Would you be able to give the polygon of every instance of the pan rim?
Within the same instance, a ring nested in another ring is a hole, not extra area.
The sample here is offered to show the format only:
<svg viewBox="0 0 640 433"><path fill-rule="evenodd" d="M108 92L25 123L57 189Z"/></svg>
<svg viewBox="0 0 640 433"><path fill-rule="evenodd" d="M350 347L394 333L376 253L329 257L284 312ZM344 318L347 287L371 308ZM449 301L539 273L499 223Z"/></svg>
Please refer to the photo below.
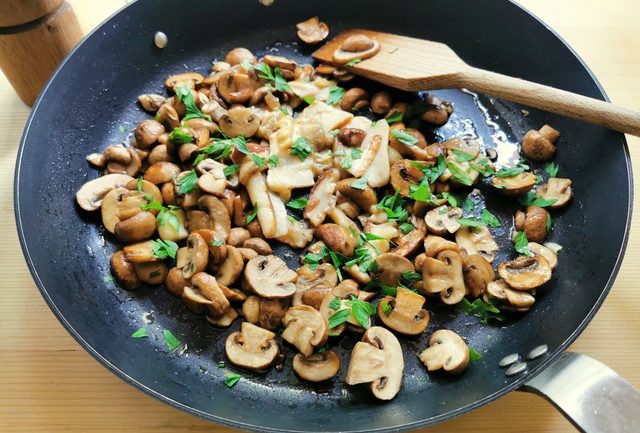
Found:
<svg viewBox="0 0 640 433"><path fill-rule="evenodd" d="M165 396L125 373L88 343L82 336L68 321L63 313L52 300L34 265L26 242L21 212L18 204L20 200L19 182L25 145L34 117L44 96L53 82L69 60L86 41L110 23L111 20L136 2L132 2L120 8L84 37L59 65L46 84L35 102L25 125L17 154L14 175L14 214L20 245L30 273L43 298L58 320L72 337L97 361L126 383L175 408L225 426L258 432L311 433L315 430L294 430L265 427L222 417L196 409ZM492 394L487 395L478 401L458 408L449 412L425 419L396 426L362 430L348 430L353 433L373 432L377 433L405 431L436 424L472 411L493 401L520 387L554 362L581 334L599 310L610 291L617 276L627 248L632 216L634 196L633 174L628 145L625 135L620 133L627 171L627 179L629 195L624 234L620 248L610 275L599 297L581 322L565 341L551 352L525 375L519 377ZM535 20L560 41L576 59L588 74L604 100L610 102L609 98L596 76L576 51L553 29L537 16L527 9L513 0L509 0L508 4L521 10Z"/></svg>

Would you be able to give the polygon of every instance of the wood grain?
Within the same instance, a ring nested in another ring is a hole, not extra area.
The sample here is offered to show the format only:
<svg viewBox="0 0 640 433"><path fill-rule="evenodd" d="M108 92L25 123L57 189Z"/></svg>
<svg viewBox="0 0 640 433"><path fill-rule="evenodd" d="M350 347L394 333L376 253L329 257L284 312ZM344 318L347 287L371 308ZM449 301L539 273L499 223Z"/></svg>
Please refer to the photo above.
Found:
<svg viewBox="0 0 640 433"><path fill-rule="evenodd" d="M12 187L16 149L29 110L0 76L0 222L0 237L3 246L0 263L0 432L23 433L96 432L114 433L135 431L144 433L233 432L164 405L121 381L96 362L65 332L44 303L30 277L19 248L13 216ZM521 3L544 19L574 47L596 74L614 102L637 109L640 98L640 40L637 36L637 24L640 20L640 4L619 0L605 2L580 0L528 0ZM640 313L640 292L637 285L640 280L640 219L636 216L633 220L627 253L619 275L609 296L596 317L571 349L600 359L640 388ZM538 397L520 393L512 393L488 406L430 429L418 430L424 433L535 433L545 432L566 433L577 431L550 404ZM107 0L99 1L71 0L85 33L122 5L123 1ZM634 170L640 173L640 138L628 137ZM636 215L640 208L640 201L636 195Z"/></svg>
<svg viewBox="0 0 640 433"><path fill-rule="evenodd" d="M62 4L63 0L2 0L0 3L0 27L10 27L28 23L44 16L52 12Z"/></svg>

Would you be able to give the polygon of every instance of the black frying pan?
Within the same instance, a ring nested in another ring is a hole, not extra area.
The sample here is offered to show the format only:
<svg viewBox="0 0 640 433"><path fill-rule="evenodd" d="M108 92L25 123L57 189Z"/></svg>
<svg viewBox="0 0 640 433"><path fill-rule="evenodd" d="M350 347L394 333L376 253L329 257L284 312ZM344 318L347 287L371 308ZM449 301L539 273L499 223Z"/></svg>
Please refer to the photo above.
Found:
<svg viewBox="0 0 640 433"><path fill-rule="evenodd" d="M129 383L170 404L219 423L251 430L288 431L395 431L439 422L487 403L519 387L546 368L580 334L602 303L621 263L631 214L632 181L628 153L623 135L599 127L533 110L524 118L516 105L480 98L514 143L529 129L548 122L563 133L557 157L562 175L575 180L575 200L566 210L554 214L553 241L565 246L552 281L540 290L533 311L501 326L487 326L454 310L434 307L429 332L417 339L404 339L406 368L403 389L391 403L377 402L364 387L347 387L339 379L316 387L301 382L290 372L292 353L288 348L284 372L272 370L264 376L242 372L243 378L232 391L221 384L225 370L215 367L224 357L222 340L239 326L239 321L226 331L211 327L162 289L127 292L102 278L109 274L109 257L118 245L99 225L99 216L79 211L73 197L80 185L99 174L88 167L84 156L127 138L120 125L130 131L139 120L149 117L134 104L137 94L162 91L164 77L186 69L207 73L211 61L235 46L246 46L258 54L273 50L297 60L309 59L310 49L296 43L294 23L319 14L334 34L348 27L361 27L445 42L469 64L601 99L606 97L596 80L575 53L546 26L517 6L508 2L335 0L316 2L278 0L268 9L256 1L208 0L144 0L129 5L90 35L59 68L41 95L26 126L17 161L15 187L16 218L24 254L37 285L59 320L89 353ZM485 358L458 378L426 373L415 355L432 331L443 326L460 332ZM491 145L490 131L471 95L456 91L436 92L455 103L455 113L450 127L431 132L431 138L447 138L460 132L459 118L471 118L484 142ZM523 354L543 343L551 348L547 356L529 363L527 373L508 379L497 363L505 355L516 352ZM160 329L169 329L188 346L184 353L167 353ZM143 324L143 314L151 312L150 340L132 340L130 334ZM501 209L500 217L506 224L515 207L489 197L491 210ZM168 46L163 51L153 46L153 35L158 29L168 34ZM335 343L343 357L343 378L349 348L354 343L347 338ZM502 234L504 251L512 250Z"/></svg>

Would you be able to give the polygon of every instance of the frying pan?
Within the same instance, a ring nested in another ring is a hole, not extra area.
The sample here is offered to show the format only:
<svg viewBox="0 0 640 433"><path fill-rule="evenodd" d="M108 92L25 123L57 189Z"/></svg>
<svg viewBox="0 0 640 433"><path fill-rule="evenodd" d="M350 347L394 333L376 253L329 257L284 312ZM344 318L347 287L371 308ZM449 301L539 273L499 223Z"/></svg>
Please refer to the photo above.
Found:
<svg viewBox="0 0 640 433"><path fill-rule="evenodd" d="M349 27L369 28L448 43L469 64L605 100L606 95L577 55L545 25L516 5L508 2L339 0L312 2L278 0L269 8L255 1L207 0L143 0L127 6L86 38L58 69L38 100L27 123L18 155L15 182L15 209L20 240L29 268L46 301L65 327L89 353L123 379L164 402L222 424L255 431L399 431L436 423L479 407L515 389L532 389L558 401L581 429L614 432L617 424L637 430L640 401L630 385L598 362L562 351L580 334L601 305L612 284L624 253L631 214L632 182L629 156L624 136L600 127L533 110L526 118L516 105L454 91L436 92L453 101L456 111L449 126L428 132L431 140L441 140L460 133L468 117L487 146L493 146L496 135L486 120L498 122L507 140L516 143L528 129L549 123L563 133L557 156L561 175L575 180L575 201L565 210L554 213L552 240L564 246L559 267L550 282L538 291L536 304L527 315L511 317L507 323L487 325L454 309L441 309L431 302L432 322L427 333L419 338L403 339L406 367L402 390L392 402L377 402L364 387L346 387L340 379L317 385L304 384L291 373L292 352L285 347L285 370L259 375L240 371L243 377L231 391L221 382L225 372L234 368L216 368L224 358L223 340L239 326L238 320L230 329L216 329L186 310L182 301L171 297L165 290L148 288L128 293L109 280L109 258L118 245L99 225L99 215L81 212L74 202L74 194L84 182L100 175L86 166L85 155L129 138L126 133L147 116L134 103L138 94L162 91L164 77L187 69L207 73L211 61L239 45L261 54L274 51L299 61L308 60L311 49L295 42L294 23L319 14L334 33ZM444 327L458 331L485 358L458 377L426 373L415 356L432 330ZM508 378L497 363L507 354L518 353L524 357L534 346L548 345L549 353L528 363L525 373ZM516 205L488 194L487 202L507 227ZM184 344L181 350L167 352L161 330L170 329ZM352 340L346 337L334 343L344 362L339 377L343 377ZM168 35L168 46L161 50L153 46L153 36L159 29ZM130 334L148 322L149 339L132 340ZM512 250L504 232L497 234L505 253ZM300 251L288 255L277 249L293 266ZM566 390L587 395L572 402ZM612 417L594 416L593 406Z"/></svg>

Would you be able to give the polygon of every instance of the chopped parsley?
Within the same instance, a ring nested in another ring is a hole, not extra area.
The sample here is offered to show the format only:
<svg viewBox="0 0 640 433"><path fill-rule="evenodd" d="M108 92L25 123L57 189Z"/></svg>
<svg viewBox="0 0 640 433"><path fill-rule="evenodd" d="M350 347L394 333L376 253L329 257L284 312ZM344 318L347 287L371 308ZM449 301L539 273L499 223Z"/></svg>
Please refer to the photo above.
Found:
<svg viewBox="0 0 640 433"><path fill-rule="evenodd" d="M546 231L548 235L551 231L552 227L552 221L550 213L547 211L546 227Z"/></svg>
<svg viewBox="0 0 640 433"><path fill-rule="evenodd" d="M523 172L527 169L529 169L529 166L521 162L518 166L511 168L503 168L494 173L496 177L504 178L511 177L512 177L517 175Z"/></svg>
<svg viewBox="0 0 640 433"><path fill-rule="evenodd" d="M257 202L252 206L254 206L252 212L248 215L246 216L245 221L245 225L247 225L253 221L256 217L257 216L258 206Z"/></svg>
<svg viewBox="0 0 640 433"><path fill-rule="evenodd" d="M483 358L483 356L477 352L477 351L472 348L469 347L469 359L471 364L481 361Z"/></svg>
<svg viewBox="0 0 640 433"><path fill-rule="evenodd" d="M175 336L171 331L167 330L163 330L162 332L165 340L166 345L169 351L172 351L176 349L181 346L182 343Z"/></svg>
<svg viewBox="0 0 640 433"><path fill-rule="evenodd" d="M334 328L346 322L351 314L361 326L366 329L369 327L369 318L376 314L376 307L365 301L360 300L353 296L352 295L350 300L346 301L347 308L340 309L330 316L328 320L328 328ZM338 297L331 302L338 300L338 309L342 306Z"/></svg>
<svg viewBox="0 0 640 433"><path fill-rule="evenodd" d="M110 275L106 275L103 277L103 281L106 283L111 282L113 281L113 277Z"/></svg>
<svg viewBox="0 0 640 433"><path fill-rule="evenodd" d="M384 302L380 305L382 306L382 310L385 315L385 316L389 316L392 312L393 310L393 308L388 302Z"/></svg>
<svg viewBox="0 0 640 433"><path fill-rule="evenodd" d="M494 305L490 301L486 302L479 298L470 303L465 297L463 300L458 304L458 308L467 315L472 315L478 317L482 323L487 324L491 320L504 321L505 319L500 310Z"/></svg>
<svg viewBox="0 0 640 433"><path fill-rule="evenodd" d="M180 195L184 195L192 191L195 187L199 178L197 174L193 169L186 174L182 176L176 180L176 184L179 188L177 193Z"/></svg>
<svg viewBox="0 0 640 433"><path fill-rule="evenodd" d="M306 96L302 99L309 105L311 105L314 101L315 103L315 97L311 96Z"/></svg>
<svg viewBox="0 0 640 433"><path fill-rule="evenodd" d="M168 258L175 258L178 246L175 242L168 240L157 239L152 241L153 256L161 260Z"/></svg>
<svg viewBox="0 0 640 433"><path fill-rule="evenodd" d="M489 211L487 209L483 209L480 215L480 219L484 222L490 227L495 228L501 226L501 224L497 217Z"/></svg>
<svg viewBox="0 0 640 433"><path fill-rule="evenodd" d="M270 82L274 86L277 91L285 92L289 92L293 93L293 91L282 74L281 69L277 67L272 71L269 65L263 63L251 64L247 62L244 62L243 65L246 69L252 69L258 71L258 77L265 80Z"/></svg>
<svg viewBox="0 0 640 433"><path fill-rule="evenodd" d="M312 150L309 143L306 139L302 137L298 137L294 142L290 150L290 154L296 156L303 161L311 154Z"/></svg>
<svg viewBox="0 0 640 433"><path fill-rule="evenodd" d="M422 171L430 184L435 183L440 176L444 173L447 167L445 159L443 155L439 155L436 164L432 166L428 166L415 161L412 162L412 165Z"/></svg>
<svg viewBox="0 0 640 433"><path fill-rule="evenodd" d="M229 166L228 166L223 169L223 174L226 176L224 177L228 177L236 173L239 169L239 165L237 164L233 164Z"/></svg>
<svg viewBox="0 0 640 433"><path fill-rule="evenodd" d="M418 281L422 279L422 275L416 272L410 271L406 271L408 272L404 272L401 274L401 278L407 281L413 282Z"/></svg>
<svg viewBox="0 0 640 433"><path fill-rule="evenodd" d="M365 190L367 187L368 179L366 173L364 176L358 179L350 184L351 187L360 190Z"/></svg>
<svg viewBox="0 0 640 433"><path fill-rule="evenodd" d="M193 165L196 166L207 156L215 160L220 160L229 158L237 144L245 141L244 137L239 136L231 139L226 138L224 139L214 138L210 144L199 150L199 154L194 161Z"/></svg>
<svg viewBox="0 0 640 433"><path fill-rule="evenodd" d="M360 149L356 148L351 148L351 152L347 153L342 163L342 168L346 170L352 167L353 160L360 159L362 156L362 152Z"/></svg>
<svg viewBox="0 0 640 433"><path fill-rule="evenodd" d="M215 238L211 241L211 245L216 247L220 247L220 246L224 245L224 241L220 239L215 239Z"/></svg>
<svg viewBox="0 0 640 433"><path fill-rule="evenodd" d="M225 361L219 361L217 365L218 368L225 368L226 366L226 365Z"/></svg>
<svg viewBox="0 0 640 433"><path fill-rule="evenodd" d="M451 151L455 157L456 161L461 163L466 162L473 160L475 156L471 154L458 149L452 149Z"/></svg>
<svg viewBox="0 0 640 433"><path fill-rule="evenodd" d="M389 133L401 143L407 146L414 146L419 142L418 138L414 136L405 130L391 130Z"/></svg>
<svg viewBox="0 0 640 433"><path fill-rule="evenodd" d="M256 166L261 167L265 166L266 163L264 159L258 155L252 152L248 148L247 143L244 137L239 136L234 139L236 139L235 146L237 150L251 158Z"/></svg>
<svg viewBox="0 0 640 433"><path fill-rule="evenodd" d="M537 197L535 191L530 191L525 195L520 197L518 201L524 206L528 206L533 205L541 207L546 207L550 206L556 202L556 199L545 199L542 197Z"/></svg>
<svg viewBox="0 0 640 433"><path fill-rule="evenodd" d="M328 318L328 326L330 330L344 323L348 320L350 313L350 309L345 308L334 313Z"/></svg>
<svg viewBox="0 0 640 433"><path fill-rule="evenodd" d="M377 206L378 209L382 209L387 215L387 219L397 221L401 223L405 221L409 218L409 214L405 207L405 200L399 196L399 192L397 191L392 195L387 195L380 200Z"/></svg>
<svg viewBox="0 0 640 433"><path fill-rule="evenodd" d="M351 67L356 65L362 61L362 59L358 58L356 58L346 63L345 66Z"/></svg>
<svg viewBox="0 0 640 433"><path fill-rule="evenodd" d="M406 234L412 231L415 227L410 223L403 223L399 225L400 232L401 230L403 234Z"/></svg>
<svg viewBox="0 0 640 433"><path fill-rule="evenodd" d="M410 193L409 197L419 202L429 202L431 198L432 194L431 193L429 184L427 179L423 177L423 181L418 185L410 185L409 189Z"/></svg>
<svg viewBox="0 0 640 433"><path fill-rule="evenodd" d="M518 231L514 239L514 247L516 251L524 255L531 256L532 254L529 248L529 243L525 231Z"/></svg>
<svg viewBox="0 0 640 433"><path fill-rule="evenodd" d="M169 134L168 139L171 143L178 144L183 144L192 142L193 137L187 128L182 126L180 126L173 129L173 131Z"/></svg>
<svg viewBox="0 0 640 433"><path fill-rule="evenodd" d="M345 93L344 89L338 86L332 86L329 91L329 95L326 102L330 105L335 105L339 104Z"/></svg>
<svg viewBox="0 0 640 433"><path fill-rule="evenodd" d="M391 125L395 123L401 122L403 118L403 113L399 111L394 111L385 119L389 125Z"/></svg>
<svg viewBox="0 0 640 433"><path fill-rule="evenodd" d="M147 326L143 326L137 330L133 333L131 335L132 338L137 338L135 339L143 338L147 338L148 336Z"/></svg>
<svg viewBox="0 0 640 433"><path fill-rule="evenodd" d="M467 227L483 227L487 224L479 218L475 217L463 217L465 218L460 218L456 220L460 225Z"/></svg>
<svg viewBox="0 0 640 433"><path fill-rule="evenodd" d="M544 170L545 172L549 174L550 177L557 177L558 172L559 168L557 164L550 162L545 165Z"/></svg>
<svg viewBox="0 0 640 433"><path fill-rule="evenodd" d="M488 159L484 158L476 162L472 161L469 162L470 167L481 174L484 178L492 175L496 173L491 167Z"/></svg>
<svg viewBox="0 0 640 433"><path fill-rule="evenodd" d="M223 382L228 388L232 388L238 383L242 376L236 373L232 373L228 372L223 377Z"/></svg>
<svg viewBox="0 0 640 433"><path fill-rule="evenodd" d="M467 196L462 202L462 207L465 212L471 212L474 210L475 206L474 202L469 198Z"/></svg>
<svg viewBox="0 0 640 433"><path fill-rule="evenodd" d="M175 89L176 95L179 99L185 106L185 111L186 113L182 120L182 121L186 121L195 118L203 118L211 122L211 117L203 113L197 106L192 95L190 86L185 85Z"/></svg>
<svg viewBox="0 0 640 433"><path fill-rule="evenodd" d="M268 164L272 167L276 167L279 163L279 157L276 155L271 155L268 159Z"/></svg>
<svg viewBox="0 0 640 433"><path fill-rule="evenodd" d="M308 198L307 196L303 196L290 201L285 205L288 207L292 209L296 209L301 210L305 208L308 202Z"/></svg>
<svg viewBox="0 0 640 433"><path fill-rule="evenodd" d="M469 186L473 184L473 180L470 177L468 173L454 162L447 162L446 166L452 174L452 180L463 185Z"/></svg>

